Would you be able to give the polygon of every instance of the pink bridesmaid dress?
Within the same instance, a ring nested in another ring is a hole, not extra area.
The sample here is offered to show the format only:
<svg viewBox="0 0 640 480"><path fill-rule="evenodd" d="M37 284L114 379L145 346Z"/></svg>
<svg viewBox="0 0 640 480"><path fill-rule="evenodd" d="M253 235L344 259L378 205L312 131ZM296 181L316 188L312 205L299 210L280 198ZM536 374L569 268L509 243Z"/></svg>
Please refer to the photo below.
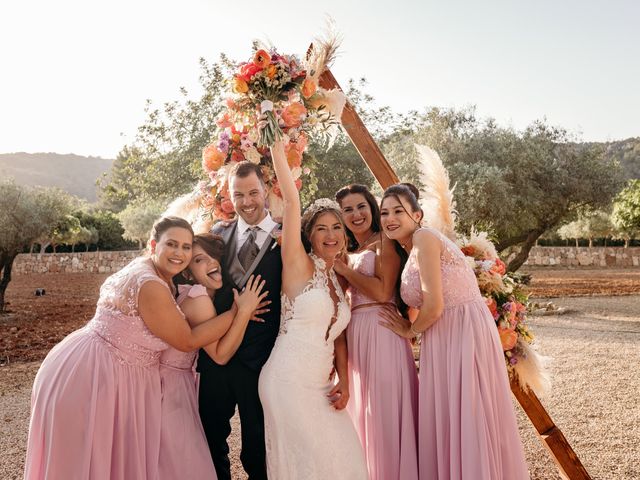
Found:
<svg viewBox="0 0 640 480"><path fill-rule="evenodd" d="M417 407L418 378L411 348L408 341L379 324L383 305L369 298L354 287L350 287L352 310L351 320L347 329L349 368L350 399L347 407L364 448L370 480L418 480L417 437ZM350 255L354 270L368 276L373 276L375 271L376 252L369 250Z"/></svg>
<svg viewBox="0 0 640 480"><path fill-rule="evenodd" d="M197 390L197 375L195 371L195 363L197 352L182 352L170 347L162 353L160 360L160 375L162 383L162 413L158 480L191 479L189 480L216 480L217 477L198 411ZM178 306L188 297L208 296L205 286L199 285L179 285Z"/></svg>
<svg viewBox="0 0 640 480"><path fill-rule="evenodd" d="M153 281L164 285L170 294L169 286L157 275L150 258L138 258L109 278L102 285L95 315L85 327L72 333L50 351L37 373L32 391L31 414L24 479L105 479L154 479L158 477L161 416L161 388L159 361L161 353L168 345L149 331L137 310L138 292L146 282Z"/></svg>
<svg viewBox="0 0 640 480"><path fill-rule="evenodd" d="M437 322L422 335L420 356L419 385L419 420L418 435L420 480L517 480L529 478L512 403L510 389L501 346L494 321L479 291L475 276L457 245L434 229L423 229L439 239L442 245L441 268L444 310ZM420 308L422 300L419 266L413 249L402 274L401 283L402 298L410 306Z"/></svg>

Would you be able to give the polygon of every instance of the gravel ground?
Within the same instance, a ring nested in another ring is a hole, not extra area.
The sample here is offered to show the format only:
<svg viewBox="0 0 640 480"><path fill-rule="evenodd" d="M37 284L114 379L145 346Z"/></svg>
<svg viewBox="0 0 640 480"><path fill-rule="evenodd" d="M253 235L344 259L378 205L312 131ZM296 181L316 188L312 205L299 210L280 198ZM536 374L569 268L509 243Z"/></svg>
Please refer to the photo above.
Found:
<svg viewBox="0 0 640 480"><path fill-rule="evenodd" d="M637 368L640 362L640 295L620 297L596 297L553 299L556 305L568 309L566 314L553 316L531 317L530 322L537 336L540 352L553 358L550 368L553 380L552 392L542 400L557 426L561 429L591 475L595 479L640 479L640 403L637 396L640 391L640 375ZM30 388L39 362L9 364L0 368L0 479L21 479L28 425ZM554 464L536 436L533 427L514 400L532 479L559 479ZM234 479L246 479L238 460L239 434L236 418L231 439L233 471Z"/></svg>

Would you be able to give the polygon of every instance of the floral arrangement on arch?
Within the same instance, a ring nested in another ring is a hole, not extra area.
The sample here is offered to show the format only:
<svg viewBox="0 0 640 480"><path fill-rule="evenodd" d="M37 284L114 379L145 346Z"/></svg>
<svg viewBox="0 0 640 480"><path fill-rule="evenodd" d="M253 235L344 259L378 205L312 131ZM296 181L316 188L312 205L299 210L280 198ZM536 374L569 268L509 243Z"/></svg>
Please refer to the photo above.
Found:
<svg viewBox="0 0 640 480"><path fill-rule="evenodd" d="M506 272L506 265L499 257L493 244L489 239L487 233L472 230L468 237L461 237L458 243L467 261L474 271L480 290L495 321L505 357L505 362L510 375L516 378L524 388L532 387L537 393L543 394L548 388L549 381L544 370L544 359L533 348L534 336L526 321L528 294L523 285L516 277Z"/></svg>
<svg viewBox="0 0 640 480"><path fill-rule="evenodd" d="M258 49L248 61L236 64L228 81L229 95L225 102L225 107L216 121L217 129L210 143L203 149L202 166L209 180L200 183L201 208L211 221L232 219L234 214L228 191L228 172L235 163L246 160L260 165L269 191L268 198L269 207L274 217L281 217L282 207L281 193L272 166L269 148L276 140L284 140L288 163L298 188L302 188L302 177L311 171L304 167L307 147L312 134L325 140L329 148L339 128L341 114L346 101L344 94L338 90L326 90L318 86L319 76L333 60L339 43L335 36L327 40L316 40L316 45L309 48L304 62L294 55L281 55L274 49Z"/></svg>
<svg viewBox="0 0 640 480"><path fill-rule="evenodd" d="M458 245L475 274L479 288L495 321L504 353L506 366L510 376L516 379L525 390L531 388L538 394L543 395L548 388L550 383L548 374L545 368L546 358L537 353L533 346L534 336L526 322L528 295L523 284L515 275L508 273L504 262L500 259L494 246L486 232L471 231L469 237L459 236L456 232L456 216L454 194L455 186L451 189L448 173L439 156L434 150L424 145L415 145L418 156L418 162L423 193L420 198L422 210L429 213L426 217L429 226L438 230Z"/></svg>

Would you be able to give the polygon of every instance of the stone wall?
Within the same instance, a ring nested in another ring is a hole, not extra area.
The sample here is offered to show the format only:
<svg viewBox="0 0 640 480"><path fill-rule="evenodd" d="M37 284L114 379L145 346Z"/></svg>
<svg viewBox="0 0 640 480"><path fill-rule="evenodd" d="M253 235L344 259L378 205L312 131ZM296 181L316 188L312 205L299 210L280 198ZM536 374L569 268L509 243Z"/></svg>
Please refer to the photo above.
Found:
<svg viewBox="0 0 640 480"><path fill-rule="evenodd" d="M45 254L20 254L14 262L13 271L15 275L34 273L112 273L118 271L142 252L136 251L115 251ZM525 265L530 266L602 267L615 268L636 267L640 266L640 247L625 248L621 247L533 247Z"/></svg>
<svg viewBox="0 0 640 480"><path fill-rule="evenodd" d="M638 267L640 264L640 247L630 247L628 248L618 247L534 247L531 251L528 259L525 265L530 266L555 266L578 267L598 267L613 268Z"/></svg>
<svg viewBox="0 0 640 480"><path fill-rule="evenodd" d="M67 253L45 254L19 254L14 262L13 271L15 275L34 273L112 273L121 269L133 259L141 254L139 250L133 251L116 251L94 252Z"/></svg>

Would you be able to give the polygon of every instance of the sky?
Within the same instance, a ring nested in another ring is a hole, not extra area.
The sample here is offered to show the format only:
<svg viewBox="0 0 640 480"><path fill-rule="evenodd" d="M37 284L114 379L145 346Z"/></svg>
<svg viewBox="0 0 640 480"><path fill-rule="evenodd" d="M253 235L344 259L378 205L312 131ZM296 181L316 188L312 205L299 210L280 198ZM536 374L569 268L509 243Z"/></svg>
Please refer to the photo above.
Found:
<svg viewBox="0 0 640 480"><path fill-rule="evenodd" d="M322 32L327 14L332 17L343 38L342 48L332 70L339 83L346 84L349 78L367 77L367 92L374 96L378 106L388 105L398 113L432 106L461 108L475 104L479 117L493 117L502 125L521 129L537 119L546 118L550 124L562 126L587 141L605 141L640 136L640 2L633 0L510 0L366 0L326 0L314 3L271 0L216 1L212 0L14 0L0 1L0 152L54 152L114 158L122 146L133 141L138 126L143 123L146 98L157 105L180 98L179 87L184 86L197 99L200 56L214 62L222 51L235 60L249 59L252 39L270 40L281 52L303 54L313 38Z"/></svg>

